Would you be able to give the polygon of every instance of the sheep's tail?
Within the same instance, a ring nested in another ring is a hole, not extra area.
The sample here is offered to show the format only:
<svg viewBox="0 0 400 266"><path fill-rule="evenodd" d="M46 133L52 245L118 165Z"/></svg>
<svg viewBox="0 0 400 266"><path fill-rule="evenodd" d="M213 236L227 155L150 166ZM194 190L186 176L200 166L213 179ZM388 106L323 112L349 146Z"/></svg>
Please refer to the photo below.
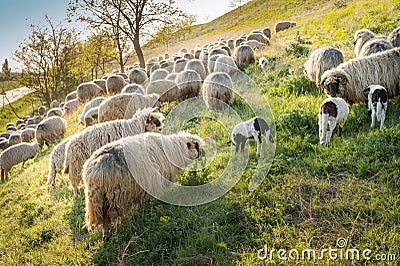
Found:
<svg viewBox="0 0 400 266"><path fill-rule="evenodd" d="M377 120L380 121L381 121L382 117L382 103L380 98L379 97L377 104Z"/></svg>

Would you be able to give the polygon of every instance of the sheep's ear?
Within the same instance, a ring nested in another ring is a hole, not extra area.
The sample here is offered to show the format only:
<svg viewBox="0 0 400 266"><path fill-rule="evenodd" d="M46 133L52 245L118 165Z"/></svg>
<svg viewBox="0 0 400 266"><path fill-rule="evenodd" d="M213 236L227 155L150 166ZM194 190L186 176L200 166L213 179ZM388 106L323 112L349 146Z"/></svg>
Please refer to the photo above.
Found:
<svg viewBox="0 0 400 266"><path fill-rule="evenodd" d="M370 91L370 87L368 87L362 91L365 93L369 93Z"/></svg>
<svg viewBox="0 0 400 266"><path fill-rule="evenodd" d="M342 84L346 83L347 81L347 79L345 75L343 74L338 74L337 77L338 81Z"/></svg>

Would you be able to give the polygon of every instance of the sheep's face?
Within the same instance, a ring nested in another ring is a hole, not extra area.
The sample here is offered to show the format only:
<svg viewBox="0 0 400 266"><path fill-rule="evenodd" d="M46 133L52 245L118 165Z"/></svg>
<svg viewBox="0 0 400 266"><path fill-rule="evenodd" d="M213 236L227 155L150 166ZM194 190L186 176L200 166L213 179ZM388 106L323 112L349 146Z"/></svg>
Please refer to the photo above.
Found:
<svg viewBox="0 0 400 266"><path fill-rule="evenodd" d="M321 82L322 87L323 87L326 94L332 97L337 97L341 95L342 94L341 87L345 85L348 81L344 74L336 74L334 75L333 75L328 78L324 78Z"/></svg>
<svg viewBox="0 0 400 266"><path fill-rule="evenodd" d="M194 138L190 138L186 143L188 151L189 158L193 160L205 156L205 152L203 148L203 143L199 140Z"/></svg>
<svg viewBox="0 0 400 266"><path fill-rule="evenodd" d="M165 118L161 113L151 113L148 118L146 122L145 128L146 132L161 132L163 128L163 122Z"/></svg>

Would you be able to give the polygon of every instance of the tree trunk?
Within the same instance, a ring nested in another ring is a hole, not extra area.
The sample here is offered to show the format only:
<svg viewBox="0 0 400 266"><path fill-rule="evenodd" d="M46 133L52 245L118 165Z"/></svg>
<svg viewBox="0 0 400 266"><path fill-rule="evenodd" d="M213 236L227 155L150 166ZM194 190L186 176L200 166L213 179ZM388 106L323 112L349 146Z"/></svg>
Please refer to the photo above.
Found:
<svg viewBox="0 0 400 266"><path fill-rule="evenodd" d="M137 55L138 59L140 63L140 67L143 68L145 68L145 62L143 52L141 46L140 47L139 33L137 33L134 35L134 39L133 42L135 51Z"/></svg>

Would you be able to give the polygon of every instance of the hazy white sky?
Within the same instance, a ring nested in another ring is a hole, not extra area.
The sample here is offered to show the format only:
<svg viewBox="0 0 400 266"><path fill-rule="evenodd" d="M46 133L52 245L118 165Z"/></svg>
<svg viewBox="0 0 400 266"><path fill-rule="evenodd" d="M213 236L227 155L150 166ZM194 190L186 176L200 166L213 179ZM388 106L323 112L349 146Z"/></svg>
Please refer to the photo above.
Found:
<svg viewBox="0 0 400 266"><path fill-rule="evenodd" d="M29 24L37 24L43 21L44 14L47 15L57 22L65 18L67 4L70 0L0 0L0 34L1 38L0 45L0 64L2 64L7 57L12 67L16 66L16 63L12 61L12 53L17 49L19 43L29 36L30 31ZM204 22L209 21L229 11L229 0L176 0L176 5L186 12L190 14L196 15L199 22Z"/></svg>

